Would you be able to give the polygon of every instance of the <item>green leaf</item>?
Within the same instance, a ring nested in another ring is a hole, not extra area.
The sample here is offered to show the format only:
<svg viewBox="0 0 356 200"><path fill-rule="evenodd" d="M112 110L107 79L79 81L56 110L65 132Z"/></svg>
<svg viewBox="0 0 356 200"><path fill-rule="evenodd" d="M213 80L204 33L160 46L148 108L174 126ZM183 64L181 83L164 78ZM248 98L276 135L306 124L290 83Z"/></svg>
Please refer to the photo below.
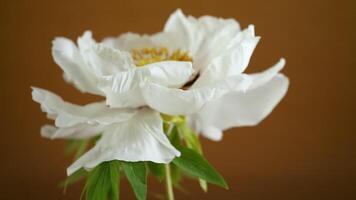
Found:
<svg viewBox="0 0 356 200"><path fill-rule="evenodd" d="M119 172L120 162L115 160L116 161L110 161L102 163L93 169L90 173L85 186L84 189L87 200L108 200L106 199L114 200L118 200L119 198L120 173Z"/></svg>
<svg viewBox="0 0 356 200"><path fill-rule="evenodd" d="M123 167L125 174L129 181L137 199L140 200L145 200L147 195L147 178L146 167L144 162L123 162Z"/></svg>
<svg viewBox="0 0 356 200"><path fill-rule="evenodd" d="M164 164L151 162L147 162L147 165L149 170L154 176L157 180L161 182L164 178L165 174L164 169L165 171L164 166Z"/></svg>
<svg viewBox="0 0 356 200"><path fill-rule="evenodd" d="M228 189L228 187L223 177L209 164L207 160L203 158L200 154L191 149L187 148L180 148L181 156L174 159L173 162L176 165L181 169L195 177L203 179L210 183L217 185L226 189Z"/></svg>
<svg viewBox="0 0 356 200"><path fill-rule="evenodd" d="M190 148L202 155L203 154L202 147L200 143L198 135L185 123L181 123L177 125L178 132L182 135L185 140L186 144L187 144L188 148ZM208 185L206 181L202 179L199 179L199 184L203 191L206 192L208 191Z"/></svg>

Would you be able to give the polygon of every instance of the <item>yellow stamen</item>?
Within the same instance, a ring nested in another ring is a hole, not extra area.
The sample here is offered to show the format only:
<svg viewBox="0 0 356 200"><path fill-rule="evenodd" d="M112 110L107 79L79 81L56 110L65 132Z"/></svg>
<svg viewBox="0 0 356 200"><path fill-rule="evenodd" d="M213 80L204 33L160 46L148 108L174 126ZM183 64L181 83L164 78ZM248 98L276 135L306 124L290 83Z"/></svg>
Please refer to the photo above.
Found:
<svg viewBox="0 0 356 200"><path fill-rule="evenodd" d="M189 56L188 52L182 51L178 49L170 53L168 49L164 47L155 47L157 48L152 48L132 49L131 54L135 63L138 67L152 63L163 61L171 60L180 61L188 61L192 62L192 58Z"/></svg>

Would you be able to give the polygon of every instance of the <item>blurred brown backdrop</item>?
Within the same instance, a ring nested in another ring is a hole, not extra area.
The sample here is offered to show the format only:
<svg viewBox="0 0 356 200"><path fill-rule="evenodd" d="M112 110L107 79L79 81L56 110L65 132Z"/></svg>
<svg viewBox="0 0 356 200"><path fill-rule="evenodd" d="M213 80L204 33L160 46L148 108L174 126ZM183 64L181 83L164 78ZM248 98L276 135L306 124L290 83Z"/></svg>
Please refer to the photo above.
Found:
<svg viewBox="0 0 356 200"><path fill-rule="evenodd" d="M227 191L211 186L208 195L201 192L195 182L186 181L190 196L176 191L178 199L356 199L356 183L355 90L356 82L355 33L356 7L352 0L340 0L336 1L314 0L285 1L281 0L259 1L255 0L243 1L207 0L201 1L50 1L0 0L0 9L1 129L0 199L79 199L81 184L70 188L67 195L63 196L56 184L65 177L65 169L72 160L63 154L64 141L51 141L41 138L39 134L40 127L46 120L38 105L31 101L30 90L31 85L42 87L58 93L66 100L78 103L86 103L96 99L93 96L81 94L63 81L61 70L54 63L51 57L51 40L56 36L65 36L74 39L87 29L92 30L97 40L109 35L116 35L128 31L143 33L152 33L160 31L168 15L177 8L182 8L184 12L196 16L206 14L224 17L235 17L244 28L249 24L255 24L257 33L262 39L254 54L248 71L259 71L273 64L282 56L288 60L284 73L290 77L291 83L290 90L285 98L270 116L257 127L235 129L227 132L222 142L203 141L207 157L226 178L231 188ZM122 187L122 199L134 199L126 181ZM160 192L161 186L151 180L149 189Z"/></svg>

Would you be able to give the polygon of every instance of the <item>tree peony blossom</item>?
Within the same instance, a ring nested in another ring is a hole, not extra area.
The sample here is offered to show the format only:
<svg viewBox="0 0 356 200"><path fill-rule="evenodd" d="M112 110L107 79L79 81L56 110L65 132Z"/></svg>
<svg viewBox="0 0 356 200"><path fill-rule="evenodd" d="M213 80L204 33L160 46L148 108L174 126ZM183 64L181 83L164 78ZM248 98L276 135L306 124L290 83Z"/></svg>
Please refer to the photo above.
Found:
<svg viewBox="0 0 356 200"><path fill-rule="evenodd" d="M197 133L213 140L220 140L224 130L234 127L256 125L269 114L284 96L288 88L289 81L287 77L280 73L285 64L285 59L281 59L275 65L260 73L248 74L244 73L260 37L255 36L253 24L242 30L235 19L224 19L208 16L197 18L186 16L178 9L168 19L162 32L151 35L141 35L134 33L126 33L114 38L106 38L101 42L94 41L91 31L86 31L77 41L77 45L69 39L60 37L54 39L52 49L53 58L63 71L65 80L71 83L80 91L105 97L105 102L96 102L82 106L66 102L60 97L46 90L34 87L32 93L33 100L39 103L43 111L47 113L47 117L55 121L54 125L44 125L41 130L42 136L52 139L89 140L95 141L93 147L79 157L67 170L68 176L83 168L96 175L89 176L86 189L96 191L97 187L108 188L107 192L115 189L110 186L99 186L93 177L101 177L95 173L109 173L108 181L111 175L117 178L119 174L113 172L111 167L120 165L110 161L117 161L121 163L138 199L146 196L144 188L134 187L137 180L146 176L146 166L152 166L151 172L156 173L160 164L149 165L150 162L167 164L166 171L167 186L172 185L169 167L170 163L182 170L198 178L203 189L206 190L207 182L227 188L225 181L208 163L202 156L202 152ZM172 191L168 188L168 197L172 200ZM87 196L94 195L90 191Z"/></svg>

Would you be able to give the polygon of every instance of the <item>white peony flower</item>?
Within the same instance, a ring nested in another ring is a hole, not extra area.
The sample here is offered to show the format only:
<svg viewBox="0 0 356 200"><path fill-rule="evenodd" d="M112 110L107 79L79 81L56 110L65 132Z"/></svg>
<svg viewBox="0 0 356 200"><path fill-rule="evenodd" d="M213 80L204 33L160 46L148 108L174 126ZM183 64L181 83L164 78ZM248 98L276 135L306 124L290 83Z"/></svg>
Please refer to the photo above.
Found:
<svg viewBox="0 0 356 200"><path fill-rule="evenodd" d="M63 101L60 97L43 89L33 88L33 99L39 103L50 119L55 120L55 126L46 125L41 129L42 136L51 138L86 139L101 133L101 138L92 149L87 152L67 169L69 175L82 167L90 169L105 161L115 160L132 161L152 161L158 163L167 163L181 154L170 143L163 131L160 113L174 116L185 115L194 129L205 136L214 140L222 139L222 131L231 127L255 125L268 115L285 94L289 83L288 78L279 73L285 63L283 58L274 66L263 72L249 75L244 73L253 51L259 40L255 35L253 25L242 31L234 19L223 19L207 16L197 18L184 16L181 10L177 10L169 18L162 32L152 35L142 35L127 33L115 38L107 38L101 43L96 42L89 31L79 38L76 46L71 40L64 38L56 38L53 42L52 52L55 62L64 70L64 78L75 85L81 91L106 97L106 102L93 103L85 106L74 105Z"/></svg>
<svg viewBox="0 0 356 200"><path fill-rule="evenodd" d="M113 107L126 107L137 106L137 100L143 105L147 105L162 113L173 115L186 115L196 131L213 140L220 140L222 136L222 131L231 127L255 125L267 116L284 96L287 90L289 82L288 78L278 72L285 66L285 60L281 58L278 63L263 72L249 75L243 73L248 65L251 56L260 38L255 36L253 24L241 31L239 24L233 19L223 19L210 16L203 16L197 19L191 16L185 16L179 8L169 18L165 25L163 32L152 35L140 35L132 33L127 33L115 38L107 38L102 42L107 46L129 52L137 52L137 49L159 49L163 47L169 52L179 52L192 60L194 72L182 88L171 87L149 81L144 82L125 72L110 76L105 80L100 82L100 87L107 97L107 104ZM133 97L136 101L126 101ZM141 82L140 86L136 87Z"/></svg>

